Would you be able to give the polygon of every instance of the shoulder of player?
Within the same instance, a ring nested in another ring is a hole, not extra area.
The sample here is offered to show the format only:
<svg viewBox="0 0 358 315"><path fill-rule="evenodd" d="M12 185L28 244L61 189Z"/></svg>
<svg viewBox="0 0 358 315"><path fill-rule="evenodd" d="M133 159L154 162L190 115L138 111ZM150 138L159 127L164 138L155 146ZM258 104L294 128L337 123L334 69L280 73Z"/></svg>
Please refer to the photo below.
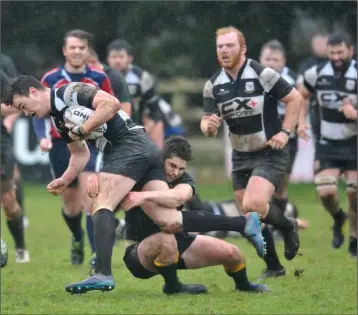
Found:
<svg viewBox="0 0 358 315"><path fill-rule="evenodd" d="M41 82L54 83L59 80L61 76L60 73L60 67L56 67L48 71L42 76L41 81Z"/></svg>
<svg viewBox="0 0 358 315"><path fill-rule="evenodd" d="M88 75L96 82L101 81L109 77L108 76L104 71L96 69L89 67L87 74Z"/></svg>
<svg viewBox="0 0 358 315"><path fill-rule="evenodd" d="M140 67L136 65L131 65L130 70L133 74L140 78L142 77L145 72L149 74L148 71L147 71Z"/></svg>

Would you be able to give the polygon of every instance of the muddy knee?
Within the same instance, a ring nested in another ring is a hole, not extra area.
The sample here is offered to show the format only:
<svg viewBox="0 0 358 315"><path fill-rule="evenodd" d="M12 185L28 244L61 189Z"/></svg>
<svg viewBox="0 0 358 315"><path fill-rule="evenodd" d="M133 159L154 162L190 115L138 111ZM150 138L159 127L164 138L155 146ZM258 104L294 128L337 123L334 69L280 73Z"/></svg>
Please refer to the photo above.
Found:
<svg viewBox="0 0 358 315"><path fill-rule="evenodd" d="M315 186L318 193L321 198L321 199L328 198L335 198L337 194L337 179L333 176L315 176L314 181Z"/></svg>

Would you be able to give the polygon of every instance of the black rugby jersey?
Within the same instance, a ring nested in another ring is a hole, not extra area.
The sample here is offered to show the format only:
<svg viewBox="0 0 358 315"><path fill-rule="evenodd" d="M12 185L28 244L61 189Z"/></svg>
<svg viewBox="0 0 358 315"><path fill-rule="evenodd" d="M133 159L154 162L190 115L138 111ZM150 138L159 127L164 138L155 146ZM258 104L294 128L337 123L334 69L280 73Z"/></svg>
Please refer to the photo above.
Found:
<svg viewBox="0 0 358 315"><path fill-rule="evenodd" d="M144 211L139 207L137 207L125 212L126 230L126 239L135 241L139 242L151 235L161 232L160 228L154 223L150 217L146 215ZM195 194L195 181L188 173L184 172L182 176L178 179L172 183L167 183L171 189L180 184L189 184L193 190L193 194ZM181 211L183 209L183 205L178 207L178 211ZM175 234L187 234L182 232Z"/></svg>
<svg viewBox="0 0 358 315"><path fill-rule="evenodd" d="M74 83L67 84L57 89L51 89L51 112L50 114L58 130L63 138L68 142L72 141L68 134L69 130L65 126L63 115L66 109L73 106L84 106L93 109L92 104L95 95L99 90L99 88L89 84L78 82L72 82ZM120 110L114 117L107 122L107 130L103 137L112 144L116 144L126 132L136 129L142 129L143 127L135 124L123 110Z"/></svg>
<svg viewBox="0 0 358 315"><path fill-rule="evenodd" d="M161 120L161 116L158 103L159 99L155 91L155 83L153 77L146 71L135 65L130 65L127 72L124 75L128 88L130 94L132 98L132 118L137 124L142 124L142 117L145 110L149 109L150 113L150 117L155 121Z"/></svg>
<svg viewBox="0 0 358 315"><path fill-rule="evenodd" d="M213 76L210 80L206 82L203 92L204 102L204 112L207 114L215 113L223 118L228 125L230 133L230 137L233 149L243 152L251 152L263 149L270 138L281 130L281 121L278 114L278 101L288 95L293 87L275 71L272 69L264 67L257 62L251 59L247 59L241 68L235 81L222 69Z"/></svg>

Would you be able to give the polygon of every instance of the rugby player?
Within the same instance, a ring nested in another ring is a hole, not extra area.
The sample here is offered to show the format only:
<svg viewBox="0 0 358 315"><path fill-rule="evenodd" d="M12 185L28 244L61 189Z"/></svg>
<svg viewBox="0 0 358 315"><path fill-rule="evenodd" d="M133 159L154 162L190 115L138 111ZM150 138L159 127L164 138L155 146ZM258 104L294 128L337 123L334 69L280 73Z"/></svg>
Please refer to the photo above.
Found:
<svg viewBox="0 0 358 315"><path fill-rule="evenodd" d="M134 56L133 48L126 40L118 39L111 42L107 48L107 63L111 68L119 70L125 77L132 99L132 113L131 117L135 123L139 124L144 126L147 132L157 145L161 148L163 147L164 139L164 125L159 105L160 98L156 95L154 78L145 70L133 64Z"/></svg>
<svg viewBox="0 0 358 315"><path fill-rule="evenodd" d="M159 227L144 213L140 206L147 202L157 203L167 207L174 207L181 211L185 202L191 199L195 192L195 183L192 177L185 171L187 164L192 158L192 151L189 142L181 136L172 136L165 141L163 155L166 180L171 190L165 191L130 192L122 202L121 209L128 210L125 215L126 225L126 242L127 246L124 258L124 262L135 278L148 279L160 273L163 277L165 282L163 290L165 294L188 293L196 294L208 292L205 286L199 285L187 285L180 282L177 275L177 269L194 269L218 265L222 265L228 275L234 280L236 291L264 292L269 290L266 286L250 282L247 277L245 257L237 247L224 241L208 236L200 235L196 236L185 232L173 234L166 234L161 232ZM88 190L92 197L98 193L98 180L94 174L88 179Z"/></svg>
<svg viewBox="0 0 358 315"><path fill-rule="evenodd" d="M347 217L346 213L341 209L338 199L337 186L340 175L343 174L346 186L346 192L349 205L350 229L349 251L352 256L357 256L357 121L357 62L353 58L353 47L351 38L348 33L343 32L329 35L327 46L328 61L315 65L304 72L304 82L298 89L306 100L315 92L319 111L319 126L315 157L315 184L322 203L324 207L332 217L334 222L332 248L340 248L344 241L343 226ZM305 121L308 110L308 103L305 103L300 115L300 120L298 128L298 135L304 139L308 139L307 131L309 127Z"/></svg>
<svg viewBox="0 0 358 315"><path fill-rule="evenodd" d="M232 176L235 195L241 210L245 213L253 211L260 213L264 223L270 224L282 232L284 238L286 259L291 261L296 255L299 248L299 240L297 223L295 219L285 217L276 204L270 201L271 197L278 188L289 162L289 148L286 144L297 123L302 96L295 89L275 71L269 68L265 68L254 60L246 58L246 50L245 37L237 28L231 26L217 29L216 37L217 56L222 69L215 74L205 85L203 93L204 101L204 114L201 121L201 130L206 137L215 137L223 119L227 122L230 132L230 137L233 149L232 158L233 167ZM286 115L282 123L277 113L278 100L286 104Z"/></svg>
<svg viewBox="0 0 358 315"><path fill-rule="evenodd" d="M14 178L15 159L13 153L12 139L3 123L3 116L12 115L19 112L14 108L8 108L2 104L1 109L0 125L1 123L1 138L0 142L1 146L1 176L0 191L1 205L4 210L7 225L15 243L16 256L15 263L26 263L30 262L30 256L25 243L24 227L23 212L21 207L17 201L16 196L16 188ZM8 78L4 71L1 70L1 100L4 101L4 91L10 83Z"/></svg>

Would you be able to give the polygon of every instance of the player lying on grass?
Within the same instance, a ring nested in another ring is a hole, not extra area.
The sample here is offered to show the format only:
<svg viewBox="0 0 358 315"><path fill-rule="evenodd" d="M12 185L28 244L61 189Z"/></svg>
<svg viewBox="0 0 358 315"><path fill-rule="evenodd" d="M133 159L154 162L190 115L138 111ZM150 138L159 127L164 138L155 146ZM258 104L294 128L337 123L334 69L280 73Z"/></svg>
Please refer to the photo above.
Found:
<svg viewBox="0 0 358 315"><path fill-rule="evenodd" d="M194 269L218 265L222 265L228 275L234 279L236 290L240 291L263 292L269 290L265 285L250 282L247 277L245 258L239 249L234 245L210 236L200 235L194 235L184 232L172 234L161 232L160 228L144 213L140 206L146 203L158 204L165 207L176 207L180 212L185 202L195 194L195 183L192 177L185 171L187 164L192 158L191 146L187 140L180 136L172 136L165 141L163 154L166 178L168 184L171 189L167 191L135 192L130 192L119 206L127 211L125 216L126 224L126 236L127 246L124 258L124 262L135 278L146 279L151 278L159 273L163 276L165 283L163 290L165 294L186 293L196 294L208 292L204 285L187 285L180 282L177 275L177 269ZM99 190L99 185L97 177L92 175L88 181L88 191L91 196L95 196ZM258 213L248 213L247 218L258 218Z"/></svg>

